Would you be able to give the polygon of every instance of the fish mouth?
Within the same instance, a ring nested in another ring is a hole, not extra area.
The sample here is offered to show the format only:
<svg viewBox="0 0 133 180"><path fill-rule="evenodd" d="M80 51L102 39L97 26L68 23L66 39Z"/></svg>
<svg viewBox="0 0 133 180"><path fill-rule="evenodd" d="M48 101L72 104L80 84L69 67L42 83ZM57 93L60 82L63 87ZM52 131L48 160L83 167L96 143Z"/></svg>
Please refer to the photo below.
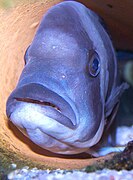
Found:
<svg viewBox="0 0 133 180"><path fill-rule="evenodd" d="M6 111L9 118L10 120L11 115L17 107L18 108L19 108L19 104L22 103L24 103L28 105L30 104L34 105L38 105L40 108L42 113L46 116L71 129L76 129L77 127L76 115L75 114L73 109L69 103L62 97L58 94L56 92L52 91L44 86L40 84L34 83L30 83L15 89L12 93L9 98L8 98Z"/></svg>
<svg viewBox="0 0 133 180"><path fill-rule="evenodd" d="M37 104L39 105L40 103L40 105L52 107L56 110L60 112L61 112L60 108L55 105L55 104L48 102L41 102L41 101L28 98L15 98L17 101L30 103Z"/></svg>

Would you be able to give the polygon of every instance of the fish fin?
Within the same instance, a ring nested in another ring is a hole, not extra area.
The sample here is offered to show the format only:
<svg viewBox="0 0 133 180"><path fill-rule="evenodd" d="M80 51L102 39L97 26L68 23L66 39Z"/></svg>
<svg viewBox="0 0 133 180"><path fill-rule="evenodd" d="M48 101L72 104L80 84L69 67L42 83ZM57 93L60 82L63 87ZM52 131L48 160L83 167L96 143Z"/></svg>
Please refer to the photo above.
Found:
<svg viewBox="0 0 133 180"><path fill-rule="evenodd" d="M119 106L119 101L113 108L111 113L110 114L105 120L105 131L106 133L109 129L109 128L111 125L117 113Z"/></svg>
<svg viewBox="0 0 133 180"><path fill-rule="evenodd" d="M86 153L88 153L95 157L105 156L106 155L111 153L122 152L125 148L127 146L121 146L115 147L107 146L109 147L104 147L100 148L96 151L92 150L87 151Z"/></svg>
<svg viewBox="0 0 133 180"><path fill-rule="evenodd" d="M103 143L105 144L106 142L106 146L111 145L116 145L115 142L116 139L115 134L116 134L115 130L115 126L117 125L113 124L113 120L115 123L115 117L117 113L119 106L119 99L122 94L129 86L127 83L122 83L121 85L115 88L112 92L105 105L105 122L104 133L102 137L103 137L100 142L99 144L103 144ZM114 126L111 126L112 125Z"/></svg>
<svg viewBox="0 0 133 180"><path fill-rule="evenodd" d="M129 85L126 83L122 83L121 85L115 88L114 87L111 93L111 94L107 100L107 102L105 104L105 119L109 119L108 118L111 114L112 113L115 106L115 105L119 103L119 99L121 95L122 95L125 90L129 88Z"/></svg>
<svg viewBox="0 0 133 180"><path fill-rule="evenodd" d="M105 110L105 124L103 137L104 141L102 139L102 143L106 143L106 147L108 145L116 145L116 136L115 133L116 135L115 126L117 125L112 122L114 121L115 123L115 117L117 113L119 106L119 99L122 94L129 86L127 83L122 83L122 84L114 89L111 94L106 103ZM112 125L114 126L111 126Z"/></svg>

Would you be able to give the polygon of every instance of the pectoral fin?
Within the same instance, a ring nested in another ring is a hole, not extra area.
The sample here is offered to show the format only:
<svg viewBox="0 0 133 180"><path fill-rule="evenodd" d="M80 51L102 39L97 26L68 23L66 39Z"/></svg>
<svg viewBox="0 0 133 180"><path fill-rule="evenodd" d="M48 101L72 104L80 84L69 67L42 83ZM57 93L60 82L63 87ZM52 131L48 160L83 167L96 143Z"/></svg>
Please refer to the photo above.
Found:
<svg viewBox="0 0 133 180"><path fill-rule="evenodd" d="M119 147L113 147L109 146L107 147L103 147L99 149L99 150L95 152L96 151L91 152L94 157L97 157L104 156L111 153L122 152L125 148L125 146L121 147L123 146Z"/></svg>
<svg viewBox="0 0 133 180"><path fill-rule="evenodd" d="M112 110L119 107L115 106L119 103L119 99L122 94L125 90L129 88L129 85L126 83L122 83L121 85L113 89L110 95L105 104L105 119L109 119L107 118L110 117L112 112L114 113L116 111ZM112 119L111 117L110 119Z"/></svg>

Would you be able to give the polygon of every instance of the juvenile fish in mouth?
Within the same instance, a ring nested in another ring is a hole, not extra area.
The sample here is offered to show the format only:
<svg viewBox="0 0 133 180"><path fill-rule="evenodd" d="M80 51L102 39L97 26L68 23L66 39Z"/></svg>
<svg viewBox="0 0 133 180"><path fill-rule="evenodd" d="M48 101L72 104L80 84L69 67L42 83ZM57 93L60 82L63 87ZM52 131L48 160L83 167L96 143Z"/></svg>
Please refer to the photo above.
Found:
<svg viewBox="0 0 133 180"><path fill-rule="evenodd" d="M42 19L41 23L31 44L26 51L24 59L25 61L25 66L20 77L18 84L7 100L6 112L8 117L22 132L26 130L26 135L36 144L43 148L55 153L68 154L75 154L83 152L88 152L92 153L92 147L99 142L103 134L106 124L109 124L114 119L120 96L127 87L125 83L119 85L117 81L117 64L114 50L110 39L106 31L102 25L99 17L92 11L88 9L83 5L76 2L71 1L60 3L49 9Z"/></svg>

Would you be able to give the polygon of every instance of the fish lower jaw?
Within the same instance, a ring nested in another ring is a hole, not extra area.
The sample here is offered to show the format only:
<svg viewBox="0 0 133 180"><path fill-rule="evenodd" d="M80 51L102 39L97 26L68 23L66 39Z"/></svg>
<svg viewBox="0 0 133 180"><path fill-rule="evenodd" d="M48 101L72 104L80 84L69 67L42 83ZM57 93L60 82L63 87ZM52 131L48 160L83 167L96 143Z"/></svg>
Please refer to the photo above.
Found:
<svg viewBox="0 0 133 180"><path fill-rule="evenodd" d="M25 134L27 134L27 130L30 130L34 132L37 128L38 129L44 133L54 137L58 139L63 139L69 137L73 134L73 129L69 127L73 127L73 125L68 118L64 116L59 112L52 107L43 107L37 104L30 103L24 102L19 102L17 106L11 114L10 117L11 122L16 126ZM60 122L60 118L64 120L64 124ZM49 116L47 116L48 113ZM50 116L54 116L52 117L50 117Z"/></svg>
<svg viewBox="0 0 133 180"><path fill-rule="evenodd" d="M48 122L51 121L51 123L56 125L58 123L71 129L76 129L75 119L74 121L68 117L71 115L67 116L67 114L61 111L60 108L53 104L49 102L42 102L34 100L24 99L24 101L19 99L20 100L16 99L17 101L16 107L13 107L13 109L9 116L10 120L15 124L21 127L22 128L28 125L29 126L31 127L35 125L35 128L40 125L44 126L49 129L48 126L49 128Z"/></svg>
<svg viewBox="0 0 133 180"><path fill-rule="evenodd" d="M73 130L67 127L66 127L55 120L50 118L46 116L42 113L42 110L39 105L22 102L22 103L19 104L18 108L16 108L12 114L11 113L10 119L15 126L25 135L33 142L44 149L46 149L54 153L61 154L77 154L83 152L84 150L80 148L76 148L64 142L64 139L70 138L73 134Z"/></svg>

